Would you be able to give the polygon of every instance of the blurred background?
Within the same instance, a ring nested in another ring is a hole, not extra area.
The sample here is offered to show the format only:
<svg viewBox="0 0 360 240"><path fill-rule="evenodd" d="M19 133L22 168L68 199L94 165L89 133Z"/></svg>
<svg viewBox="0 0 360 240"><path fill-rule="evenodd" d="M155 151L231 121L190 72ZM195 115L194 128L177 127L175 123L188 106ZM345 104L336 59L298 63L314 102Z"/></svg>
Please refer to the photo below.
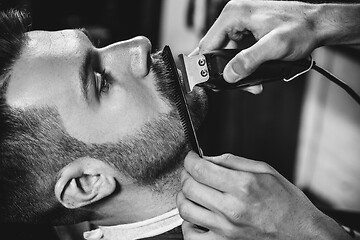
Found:
<svg viewBox="0 0 360 240"><path fill-rule="evenodd" d="M312 70L308 75L300 77L289 83L279 82L266 85L261 95L255 95L239 90L219 92L208 92L209 100L209 111L204 123L198 132L201 147L206 155L216 155L230 153L244 157L267 162L285 177L303 190L318 207L347 225L360 224L349 221L348 212L360 211L360 107L344 91ZM93 38L98 40L100 46L140 35L148 37L153 45L153 50L160 49L165 45L169 45L175 57L181 53L188 54L193 50L219 14L228 0L134 0L130 1L108 0L97 1L73 0L50 1L42 0L0 0L0 11L12 7L25 8L31 13L33 21L32 30L55 30L84 27L89 31ZM319 48L312 55L318 65L332 72L360 93L360 52L358 47ZM7 239L54 239L69 240L82 239L81 231L88 228L87 222L73 226L60 227L19 225L3 225L1 231L10 233L12 237ZM333 212L334 208L343 212Z"/></svg>

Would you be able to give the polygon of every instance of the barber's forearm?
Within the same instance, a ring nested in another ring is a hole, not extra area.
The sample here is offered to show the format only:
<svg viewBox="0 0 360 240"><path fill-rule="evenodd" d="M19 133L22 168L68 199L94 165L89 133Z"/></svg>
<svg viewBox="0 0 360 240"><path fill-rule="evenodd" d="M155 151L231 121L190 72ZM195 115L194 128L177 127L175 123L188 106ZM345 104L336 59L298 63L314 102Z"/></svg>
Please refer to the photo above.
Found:
<svg viewBox="0 0 360 240"><path fill-rule="evenodd" d="M354 44L360 44L360 3L358 4L319 4L315 16L317 16L314 25L317 29L319 42L319 46L331 45Z"/></svg>

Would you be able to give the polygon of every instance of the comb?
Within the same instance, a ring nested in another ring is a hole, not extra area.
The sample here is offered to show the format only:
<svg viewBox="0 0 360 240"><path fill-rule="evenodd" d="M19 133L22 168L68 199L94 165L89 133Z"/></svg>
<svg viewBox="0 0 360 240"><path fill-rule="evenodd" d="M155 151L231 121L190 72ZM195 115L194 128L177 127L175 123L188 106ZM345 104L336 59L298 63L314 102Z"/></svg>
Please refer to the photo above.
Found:
<svg viewBox="0 0 360 240"><path fill-rule="evenodd" d="M174 100L176 107L180 117L181 122L186 138L190 144L192 148L192 150L196 152L200 157L203 157L196 134L195 130L186 99L184 89L183 91L181 80L174 60L170 47L166 45L162 51L162 55L163 59L168 66L170 71L171 77L170 75L171 81L169 85L170 89L168 90L173 92Z"/></svg>

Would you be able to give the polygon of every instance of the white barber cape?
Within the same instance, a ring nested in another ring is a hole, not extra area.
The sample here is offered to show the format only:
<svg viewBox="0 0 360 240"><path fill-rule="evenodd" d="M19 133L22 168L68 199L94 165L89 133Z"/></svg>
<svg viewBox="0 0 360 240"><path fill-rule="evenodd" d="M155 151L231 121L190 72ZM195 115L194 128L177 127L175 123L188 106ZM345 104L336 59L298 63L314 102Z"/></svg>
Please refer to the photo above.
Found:
<svg viewBox="0 0 360 240"><path fill-rule="evenodd" d="M151 237L156 236L169 231L176 227L180 226L184 220L179 216L178 208L161 215L153 218L138 222L134 223L117 225L113 226L101 226L97 229L85 232L83 235L86 240L132 240Z"/></svg>

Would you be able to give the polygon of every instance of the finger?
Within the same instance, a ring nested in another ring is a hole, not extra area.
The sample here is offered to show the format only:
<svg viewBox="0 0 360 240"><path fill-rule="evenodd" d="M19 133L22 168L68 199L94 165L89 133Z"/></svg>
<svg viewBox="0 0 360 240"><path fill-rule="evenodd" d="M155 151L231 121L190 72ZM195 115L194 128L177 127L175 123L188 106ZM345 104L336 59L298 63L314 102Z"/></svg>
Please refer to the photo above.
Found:
<svg viewBox="0 0 360 240"><path fill-rule="evenodd" d="M186 221L184 221L182 225L182 229L184 240L223 240L230 239L222 235L215 233L211 231L205 231L202 229L201 229L196 225Z"/></svg>
<svg viewBox="0 0 360 240"><path fill-rule="evenodd" d="M231 192L233 187L233 186L227 183L231 182L236 182L241 180L241 172L228 169L213 163L205 159L200 158L194 151L190 151L185 158L184 165L186 171L198 182L218 190L222 192Z"/></svg>
<svg viewBox="0 0 360 240"><path fill-rule="evenodd" d="M199 46L199 53L202 54L208 52L212 50L219 49L223 48L227 43L229 41L227 36L227 32L223 30L225 29L223 28L219 28L218 25L220 25L220 19L219 17L205 35L200 41Z"/></svg>
<svg viewBox="0 0 360 240"><path fill-rule="evenodd" d="M242 21L243 19L238 16L238 14L234 15L234 10L227 11L232 7L225 7L222 12L213 24L205 35L201 40L199 45L200 53L204 53L215 49L219 49L225 46L231 41L238 41L242 38L244 34L248 34L248 32L245 28L245 26Z"/></svg>
<svg viewBox="0 0 360 240"><path fill-rule="evenodd" d="M180 216L185 220L192 223L207 229L216 229L218 225L226 220L221 216L221 217L213 212L201 206L194 203L186 198L182 191L181 191L177 194L176 203L177 207L179 211Z"/></svg>
<svg viewBox="0 0 360 240"><path fill-rule="evenodd" d="M182 225L182 229L184 240L206 240L210 239L209 236L209 231L207 231L198 227L198 226L189 222L185 221L184 221Z"/></svg>
<svg viewBox="0 0 360 240"><path fill-rule="evenodd" d="M197 233L204 234L202 233L207 233L208 231L209 230L201 227L199 227L199 226L184 220L182 224L182 228L183 232L191 232L193 231Z"/></svg>
<svg viewBox="0 0 360 240"><path fill-rule="evenodd" d="M203 158L213 163L218 165L229 169L255 173L267 173L272 174L276 173L276 170L271 167L271 166L264 162L253 160L248 159L230 154L223 154L223 155L211 157L207 156L204 156Z"/></svg>
<svg viewBox="0 0 360 240"><path fill-rule="evenodd" d="M270 32L262 38L258 40L255 44L248 48L241 51L232 59L228 62L224 69L224 78L227 82L232 83L236 82L246 77L252 73L263 63L269 60L273 60L278 59L284 56L284 48L279 44L278 38L274 32Z"/></svg>
<svg viewBox="0 0 360 240"><path fill-rule="evenodd" d="M184 221L182 225L182 229L184 240L223 240L228 239L222 236L218 235L217 235L211 231L205 231L202 229L201 229L196 225L186 221Z"/></svg>
<svg viewBox="0 0 360 240"><path fill-rule="evenodd" d="M243 88L243 90L251 93L257 95L255 94L259 94L263 91L263 87L260 83L260 85L256 85L249 87Z"/></svg>
<svg viewBox="0 0 360 240"><path fill-rule="evenodd" d="M241 213L245 209L247 205L242 202L241 200L236 197L234 197L232 193L224 193L216 190L212 188L197 182L185 171L183 171L182 182L182 194L189 200L199 205L208 209L222 217L226 217L231 216L235 213ZM238 196L241 192L241 188L243 183L247 184L245 177L243 182L229 182L228 185L233 186L232 189L237 189L236 193Z"/></svg>
<svg viewBox="0 0 360 240"><path fill-rule="evenodd" d="M222 206L227 203L224 193L221 192L215 189L202 184L194 180L189 173L184 170L182 173L181 182L182 180L182 192L186 198L197 204L202 206L214 212L222 212Z"/></svg>

